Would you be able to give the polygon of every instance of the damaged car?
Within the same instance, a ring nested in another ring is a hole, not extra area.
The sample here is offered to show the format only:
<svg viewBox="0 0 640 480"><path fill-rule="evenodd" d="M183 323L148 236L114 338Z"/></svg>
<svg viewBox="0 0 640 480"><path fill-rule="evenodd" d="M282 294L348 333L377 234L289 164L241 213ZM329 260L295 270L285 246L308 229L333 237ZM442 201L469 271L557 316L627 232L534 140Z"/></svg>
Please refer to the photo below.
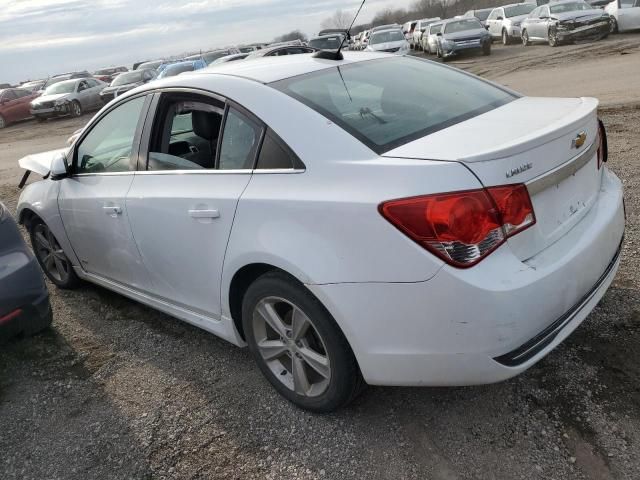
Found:
<svg viewBox="0 0 640 480"><path fill-rule="evenodd" d="M42 95L31 102L30 112L38 121L43 121L49 118L70 115L76 117L81 116L85 111L102 107L103 103L99 93L108 85L96 79L90 78L81 78L83 79L68 80L56 83L45 90Z"/></svg>
<svg viewBox="0 0 640 480"><path fill-rule="evenodd" d="M568 0L561 1L538 7L522 22L522 44L527 46L534 42L547 42L550 46L555 47L562 43L580 40L597 40L607 37L610 31L610 17L604 10L592 7L584 1Z"/></svg>
<svg viewBox="0 0 640 480"><path fill-rule="evenodd" d="M107 103L116 97L126 92L144 84L156 78L157 75L155 69L139 69L117 75L108 87L105 88L99 93L103 103Z"/></svg>

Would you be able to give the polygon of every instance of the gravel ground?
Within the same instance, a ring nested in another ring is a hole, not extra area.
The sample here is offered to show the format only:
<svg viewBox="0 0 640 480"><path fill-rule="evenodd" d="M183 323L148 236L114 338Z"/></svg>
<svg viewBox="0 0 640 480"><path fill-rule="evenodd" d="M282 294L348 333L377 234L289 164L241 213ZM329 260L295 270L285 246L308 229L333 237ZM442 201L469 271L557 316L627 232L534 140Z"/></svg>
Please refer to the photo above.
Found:
<svg viewBox="0 0 640 480"><path fill-rule="evenodd" d="M51 289L55 327L37 337L11 342L0 349L0 479L184 479L208 478L339 479L636 479L640 470L640 335L639 193L640 109L637 97L611 94L640 86L640 36L625 35L596 44L553 48L496 47L491 58L463 59L452 63L533 94L553 94L568 87L554 84L555 76L572 81L573 95L606 96L601 115L609 129L610 166L625 183L628 226L620 272L599 306L568 340L532 369L511 381L483 387L429 389L369 388L353 405L333 415L313 415L296 409L280 398L263 379L246 352L204 332L91 284L73 292ZM37 124L29 121L0 131L0 198L14 209L19 193L15 186L21 174L15 162L22 154L61 146L68 135L90 117ZM586 62L608 74L624 54L624 75L615 75L599 93L604 75L572 76L572 68L581 73Z"/></svg>

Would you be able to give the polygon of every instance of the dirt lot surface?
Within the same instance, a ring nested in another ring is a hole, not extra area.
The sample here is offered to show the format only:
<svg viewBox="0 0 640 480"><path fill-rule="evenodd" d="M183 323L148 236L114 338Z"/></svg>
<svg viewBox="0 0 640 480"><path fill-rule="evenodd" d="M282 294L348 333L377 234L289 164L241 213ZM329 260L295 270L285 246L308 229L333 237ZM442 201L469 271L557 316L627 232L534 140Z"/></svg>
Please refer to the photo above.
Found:
<svg viewBox="0 0 640 480"><path fill-rule="evenodd" d="M369 388L352 406L333 415L317 416L297 410L273 392L245 352L207 333L90 284L76 291L51 291L55 315L54 328L44 334L0 347L0 479L86 479L217 478L330 479L353 478L388 479L638 479L640 470L640 155L640 34L614 36L603 42L552 49L547 47L496 46L491 57L463 58L451 63L533 95L592 95L603 99L602 117L609 129L610 166L625 183L628 227L620 272L608 293L586 322L561 346L531 370L511 381L485 387L429 389ZM19 194L16 185L21 174L15 161L22 155L62 146L67 136L90 118L39 123L27 122L0 131L0 198L14 209Z"/></svg>

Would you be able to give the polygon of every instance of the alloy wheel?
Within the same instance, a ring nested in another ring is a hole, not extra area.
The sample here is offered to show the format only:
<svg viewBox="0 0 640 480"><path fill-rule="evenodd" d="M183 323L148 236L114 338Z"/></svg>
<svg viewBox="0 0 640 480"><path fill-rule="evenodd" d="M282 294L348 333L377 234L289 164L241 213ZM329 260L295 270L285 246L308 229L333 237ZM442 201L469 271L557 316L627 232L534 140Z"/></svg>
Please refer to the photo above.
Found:
<svg viewBox="0 0 640 480"><path fill-rule="evenodd" d="M264 361L275 377L290 390L301 396L316 397L324 393L328 388L332 374L330 360L323 340L310 318L298 307L289 301L278 297L266 297L256 304L253 314L253 329L257 348Z"/></svg>
<svg viewBox="0 0 640 480"><path fill-rule="evenodd" d="M610 28L609 30L611 34L614 34L618 32L618 26L617 21L614 17L610 17Z"/></svg>
<svg viewBox="0 0 640 480"><path fill-rule="evenodd" d="M550 30L548 34L548 42L551 47L556 47L558 44L557 35L555 31L556 30Z"/></svg>
<svg viewBox="0 0 640 480"><path fill-rule="evenodd" d="M0 129L2 129L6 126L4 118L0 115Z"/></svg>
<svg viewBox="0 0 640 480"><path fill-rule="evenodd" d="M73 116L77 117L81 116L82 112L80 104L77 102L73 102L71 107L72 109Z"/></svg>
<svg viewBox="0 0 640 480"><path fill-rule="evenodd" d="M68 280L71 270L71 266L67 258L59 244L49 229L45 224L38 224L33 231L34 245L34 250L41 264L49 276L60 282L64 283Z"/></svg>
<svg viewBox="0 0 640 480"><path fill-rule="evenodd" d="M502 42L505 46L509 44L510 43L508 34L506 30L503 30L502 35Z"/></svg>

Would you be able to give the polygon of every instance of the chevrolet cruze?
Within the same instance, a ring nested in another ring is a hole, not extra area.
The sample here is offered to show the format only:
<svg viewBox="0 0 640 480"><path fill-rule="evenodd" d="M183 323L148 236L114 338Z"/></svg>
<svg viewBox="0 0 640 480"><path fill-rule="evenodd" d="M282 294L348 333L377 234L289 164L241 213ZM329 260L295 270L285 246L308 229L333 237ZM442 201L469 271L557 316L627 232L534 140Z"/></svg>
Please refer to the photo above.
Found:
<svg viewBox="0 0 640 480"><path fill-rule="evenodd" d="M30 230L35 252L47 276L60 288L71 288L83 280L98 284L202 328L237 345L248 346L264 376L287 400L312 411L330 411L348 403L364 385L467 385L497 382L519 374L541 359L578 327L604 294L616 273L625 223L621 182L607 167L606 133L598 117L595 98L530 98L446 66L417 58L348 51L340 61L322 53L258 59L232 63L144 85L113 100L92 119L68 149L28 156L19 163L46 178L26 186L18 203L18 218ZM60 245L56 263L47 262L41 236Z"/></svg>

